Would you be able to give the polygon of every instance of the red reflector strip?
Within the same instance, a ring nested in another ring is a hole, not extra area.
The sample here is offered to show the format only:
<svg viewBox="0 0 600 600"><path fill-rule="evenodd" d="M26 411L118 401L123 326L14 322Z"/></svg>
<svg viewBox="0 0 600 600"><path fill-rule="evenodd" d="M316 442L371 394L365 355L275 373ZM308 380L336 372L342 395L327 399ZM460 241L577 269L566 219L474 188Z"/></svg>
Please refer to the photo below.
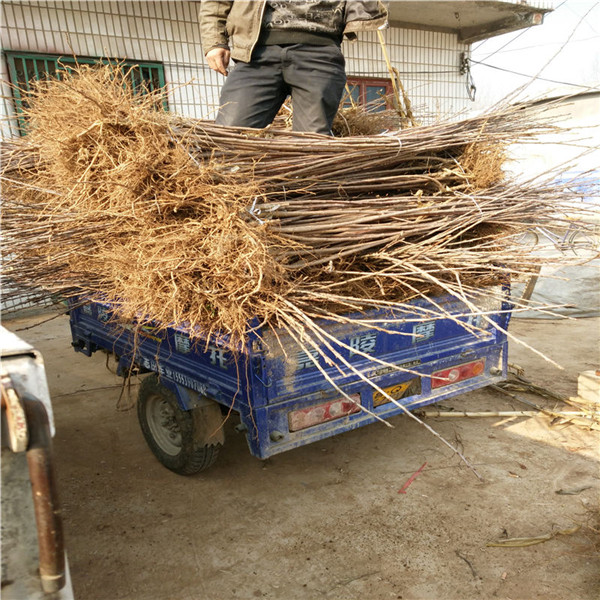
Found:
<svg viewBox="0 0 600 600"><path fill-rule="evenodd" d="M318 424L334 420L360 411L360 394L354 394L349 397L356 401L353 402L345 398L341 398L330 401L326 403L290 412L288 415L289 429L290 432L298 431Z"/></svg>
<svg viewBox="0 0 600 600"><path fill-rule="evenodd" d="M480 359L480 360L456 366L435 372L432 375L431 385L432 389L450 385L454 383L481 375L485 370L485 359Z"/></svg>

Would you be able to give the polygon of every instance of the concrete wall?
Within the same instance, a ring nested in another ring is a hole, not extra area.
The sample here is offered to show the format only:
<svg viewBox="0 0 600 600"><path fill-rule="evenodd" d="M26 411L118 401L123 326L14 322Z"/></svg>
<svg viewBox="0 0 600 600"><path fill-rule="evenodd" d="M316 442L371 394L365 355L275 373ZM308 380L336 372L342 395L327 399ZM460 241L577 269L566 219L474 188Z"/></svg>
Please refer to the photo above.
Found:
<svg viewBox="0 0 600 600"><path fill-rule="evenodd" d="M567 231L538 232L538 245L535 251L551 260L558 257L565 262L573 262L571 266L553 266L549 264L542 268L541 277L535 285L532 301L552 305L566 305L554 312L575 317L591 317L600 315L600 262L597 258L600 248L600 91L540 102L534 109L543 109L542 116L561 128L556 134L539 139L537 143L515 145L511 150L512 161L510 165L511 172L521 179L526 180L537 176L573 182L571 187L580 193L578 202L587 210L585 217L587 230L571 237ZM552 240L573 239L561 250L552 245ZM529 318L545 316L532 310L517 315ZM515 297L519 297L525 287L521 284L514 287Z"/></svg>
<svg viewBox="0 0 600 600"><path fill-rule="evenodd" d="M588 171L595 172L596 178L600 177L600 92L589 92L540 102L531 109L536 111L541 110L540 116L560 128L556 134L540 138L537 143L514 145L511 150L513 161L510 165L511 172L527 178L549 172L581 173Z"/></svg>

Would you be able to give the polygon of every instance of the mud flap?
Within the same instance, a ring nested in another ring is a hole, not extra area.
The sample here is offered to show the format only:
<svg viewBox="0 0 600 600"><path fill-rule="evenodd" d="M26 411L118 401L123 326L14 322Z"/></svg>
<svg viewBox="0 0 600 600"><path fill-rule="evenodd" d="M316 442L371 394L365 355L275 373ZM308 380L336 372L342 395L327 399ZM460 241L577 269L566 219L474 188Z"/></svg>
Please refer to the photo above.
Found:
<svg viewBox="0 0 600 600"><path fill-rule="evenodd" d="M221 412L218 402L211 402L208 404L195 408L191 411L194 422L194 440L197 446L202 446L223 445L225 440L224 427L224 418Z"/></svg>

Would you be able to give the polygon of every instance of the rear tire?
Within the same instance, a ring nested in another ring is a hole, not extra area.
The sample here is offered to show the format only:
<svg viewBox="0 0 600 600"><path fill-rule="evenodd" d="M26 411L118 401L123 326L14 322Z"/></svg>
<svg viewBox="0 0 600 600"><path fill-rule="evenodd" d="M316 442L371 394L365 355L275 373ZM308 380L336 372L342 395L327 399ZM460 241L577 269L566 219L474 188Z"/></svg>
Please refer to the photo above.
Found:
<svg viewBox="0 0 600 600"><path fill-rule="evenodd" d="M152 452L163 465L174 472L183 475L191 475L207 469L216 461L222 444L218 442L207 444L206 435L198 425L199 420L195 418L194 412L205 410L201 408L186 411L181 409L173 392L160 383L156 374L152 374L143 380L138 393L137 412L143 435Z"/></svg>

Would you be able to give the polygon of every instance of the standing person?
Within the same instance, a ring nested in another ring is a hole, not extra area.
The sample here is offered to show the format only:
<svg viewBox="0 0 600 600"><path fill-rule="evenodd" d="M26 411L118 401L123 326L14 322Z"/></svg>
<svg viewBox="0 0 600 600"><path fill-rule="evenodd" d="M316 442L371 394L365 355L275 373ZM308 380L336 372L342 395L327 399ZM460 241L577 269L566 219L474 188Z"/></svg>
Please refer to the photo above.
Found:
<svg viewBox="0 0 600 600"><path fill-rule="evenodd" d="M387 27L387 11L381 1L335 0L240 0L224 1L202 0L200 18L202 42L209 67L227 77L221 92L220 109L215 122L222 125L261 128L271 123L287 96L291 94L293 111L293 130L331 134L331 126L339 105L346 81L345 62L340 46L344 35L354 39L357 32ZM231 58L236 64L229 74L227 70Z"/></svg>

